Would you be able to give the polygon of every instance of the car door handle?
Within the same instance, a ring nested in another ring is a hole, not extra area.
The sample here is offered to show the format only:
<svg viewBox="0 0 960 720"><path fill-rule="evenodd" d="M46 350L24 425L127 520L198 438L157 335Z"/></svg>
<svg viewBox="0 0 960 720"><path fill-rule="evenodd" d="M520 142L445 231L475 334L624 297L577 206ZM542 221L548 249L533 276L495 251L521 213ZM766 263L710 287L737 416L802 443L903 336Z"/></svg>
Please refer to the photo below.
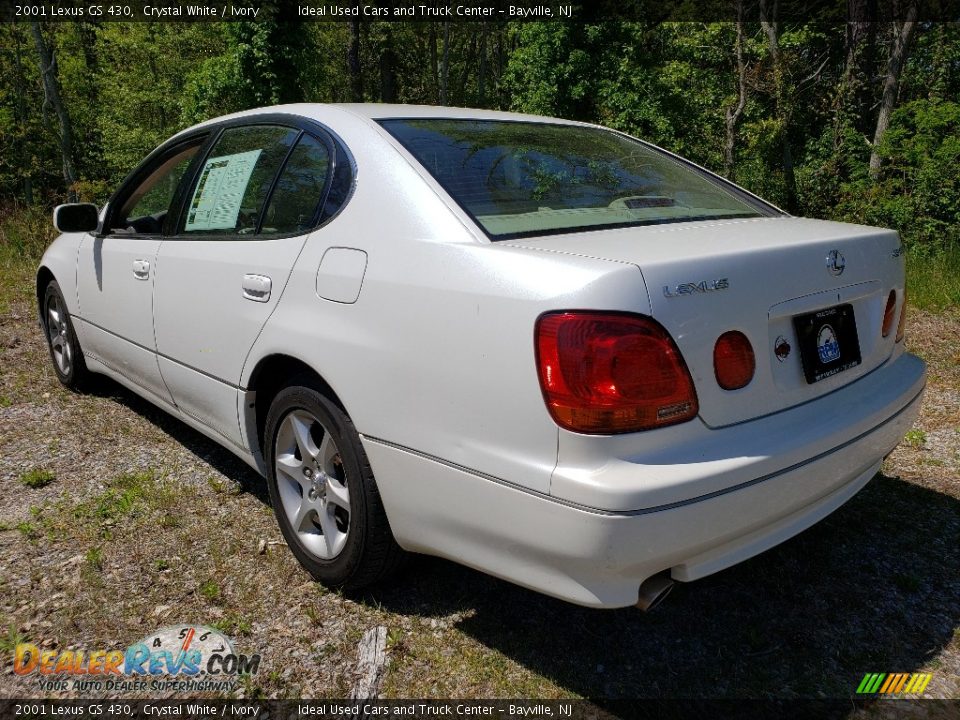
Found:
<svg viewBox="0 0 960 720"><path fill-rule="evenodd" d="M267 302L270 298L272 286L272 279L266 276L254 274L245 274L242 283L243 298L257 302Z"/></svg>
<svg viewBox="0 0 960 720"><path fill-rule="evenodd" d="M149 277L150 264L147 260L138 259L133 261L133 273L135 277L140 280L147 280Z"/></svg>

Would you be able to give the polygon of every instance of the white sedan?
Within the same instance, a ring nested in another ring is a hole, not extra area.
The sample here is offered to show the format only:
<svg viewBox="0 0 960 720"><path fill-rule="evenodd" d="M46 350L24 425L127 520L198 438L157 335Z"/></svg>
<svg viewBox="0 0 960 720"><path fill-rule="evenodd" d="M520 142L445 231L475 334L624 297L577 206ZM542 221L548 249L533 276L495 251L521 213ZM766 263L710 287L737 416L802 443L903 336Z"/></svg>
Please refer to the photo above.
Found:
<svg viewBox="0 0 960 720"><path fill-rule="evenodd" d="M410 106L305 104L258 109L207 122L179 133L148 156L101 210L89 204L58 206L53 217L62 235L47 249L36 277L40 317L57 375L67 387L80 388L92 372L108 375L241 457L266 478L281 531L298 559L320 582L353 589L383 580L410 551L442 556L556 597L591 607L653 606L677 580L692 581L755 555L800 532L842 505L870 480L916 418L925 381L925 364L904 350L904 265L899 237L889 230L793 217L679 157L618 132L587 124L500 112Z"/></svg>

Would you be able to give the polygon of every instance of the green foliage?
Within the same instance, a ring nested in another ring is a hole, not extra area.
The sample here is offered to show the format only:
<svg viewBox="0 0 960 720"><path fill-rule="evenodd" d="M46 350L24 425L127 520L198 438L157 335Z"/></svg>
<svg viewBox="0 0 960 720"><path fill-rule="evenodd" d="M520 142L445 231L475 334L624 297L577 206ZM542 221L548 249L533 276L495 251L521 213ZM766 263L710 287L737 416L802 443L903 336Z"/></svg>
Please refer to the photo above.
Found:
<svg viewBox="0 0 960 720"><path fill-rule="evenodd" d="M208 601L215 602L220 598L221 592L219 585L213 579L209 579L200 584L199 591L201 596L208 600Z"/></svg>
<svg viewBox="0 0 960 720"><path fill-rule="evenodd" d="M930 267L951 268L960 230L960 24L919 23L908 57L889 128L877 150L882 161L879 176L867 172L894 27L878 23L865 29L856 53L850 55L848 26L780 21L775 56L768 36L757 22L744 24L741 45L747 98L734 126L727 123L740 95L735 23L575 22L363 22L360 27L360 78L353 78L346 58L352 30L349 22L286 24L276 19L279 6L295 7L295 0L270 0L256 23L56 23L43 28L57 59L57 75L74 124L78 183L72 188L81 198L102 204L123 177L158 143L185 126L222 114L283 102L337 102L351 99L353 80L359 80L365 100L503 108L601 123L632 133L732 178L751 191L798 214L893 227L900 232L914 259L938 258ZM49 207L65 195L56 122L44 108L43 89L31 36L24 24L0 24L0 200L42 205L47 228ZM7 228L0 248L5 260L25 255L16 229ZM953 296L948 276L946 290L938 295L933 280L914 281L934 303ZM725 153L729 132L733 140L733 164Z"/></svg>
<svg viewBox="0 0 960 720"><path fill-rule="evenodd" d="M252 624L250 620L239 613L231 610L226 612L224 617L212 623L212 627L224 634L230 636L248 636L252 630Z"/></svg>
<svg viewBox="0 0 960 720"><path fill-rule="evenodd" d="M926 433L920 429L915 428L908 431L907 432L904 437L904 442L911 447L915 449L921 449L924 445L926 443L927 437Z"/></svg>
<svg viewBox="0 0 960 720"><path fill-rule="evenodd" d="M99 573L103 568L103 550L99 547L92 547L85 552L84 559L88 568Z"/></svg>
<svg viewBox="0 0 960 720"><path fill-rule="evenodd" d="M960 308L960 248L955 247L941 254L932 256L909 253L907 257L907 293L909 303L923 309L938 312L948 308Z"/></svg>
<svg viewBox="0 0 960 720"><path fill-rule="evenodd" d="M37 489L45 487L55 480L55 475L51 470L35 468L20 475L19 479L20 483L29 488L33 489Z"/></svg>
<svg viewBox="0 0 960 720"><path fill-rule="evenodd" d="M896 110L880 148L884 172L877 183L862 175L843 185L833 216L839 219L896 228L909 248L916 257L939 255L960 247L960 103L938 100L919 99L907 103Z"/></svg>

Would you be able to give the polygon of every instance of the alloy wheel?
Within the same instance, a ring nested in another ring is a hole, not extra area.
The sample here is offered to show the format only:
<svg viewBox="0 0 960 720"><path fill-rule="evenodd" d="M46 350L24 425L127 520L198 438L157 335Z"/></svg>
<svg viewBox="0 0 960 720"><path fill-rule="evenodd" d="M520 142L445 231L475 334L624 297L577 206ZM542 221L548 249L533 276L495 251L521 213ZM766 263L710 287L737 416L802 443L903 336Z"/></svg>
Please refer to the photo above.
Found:
<svg viewBox="0 0 960 720"><path fill-rule="evenodd" d="M274 451L277 486L283 510L303 547L313 555L322 560L332 560L342 552L349 533L351 508L349 491L339 450L330 431L314 415L303 409L296 409L286 414L277 431Z"/></svg>

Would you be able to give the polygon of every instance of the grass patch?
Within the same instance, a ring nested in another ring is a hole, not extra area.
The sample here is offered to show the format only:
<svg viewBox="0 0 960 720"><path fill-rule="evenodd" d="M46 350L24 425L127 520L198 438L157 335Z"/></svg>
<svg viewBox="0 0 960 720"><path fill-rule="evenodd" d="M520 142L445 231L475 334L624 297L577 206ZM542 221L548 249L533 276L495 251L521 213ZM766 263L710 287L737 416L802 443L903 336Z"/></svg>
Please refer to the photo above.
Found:
<svg viewBox="0 0 960 720"><path fill-rule="evenodd" d="M930 257L908 254L907 259L907 293L910 304L922 309L935 312L940 312L948 308L960 307L960 248L954 247L941 254Z"/></svg>
<svg viewBox="0 0 960 720"><path fill-rule="evenodd" d="M247 618L234 611L229 611L223 618L211 624L213 627L225 635L230 636L248 636L252 630L252 622Z"/></svg>
<svg viewBox="0 0 960 720"><path fill-rule="evenodd" d="M38 468L34 468L20 475L19 482L25 486L32 489L37 489L45 487L55 480L55 474L49 470Z"/></svg>
<svg viewBox="0 0 960 720"><path fill-rule="evenodd" d="M209 601L215 602L220 598L221 592L219 585L211 579L208 579L201 584L199 588L200 595Z"/></svg>
<svg viewBox="0 0 960 720"><path fill-rule="evenodd" d="M113 539L115 528L136 517L155 513L161 514L157 524L162 525L161 519L168 514L175 497L175 489L167 484L160 481L152 470L133 473L124 473L110 480L102 493L80 500L66 498L55 503L31 508L32 524L32 533L38 536L44 534L52 540L80 540ZM25 530L21 529L24 534L30 536Z"/></svg>
<svg viewBox="0 0 960 720"><path fill-rule="evenodd" d="M914 428L907 432L904 437L904 442L913 449L921 449L927 441L927 435L923 430Z"/></svg>
<svg viewBox="0 0 960 720"><path fill-rule="evenodd" d="M18 531L29 541L34 541L40 538L41 534L36 524L28 521L21 521L16 526Z"/></svg>
<svg viewBox="0 0 960 720"><path fill-rule="evenodd" d="M99 547L92 547L86 552L84 557L86 563L89 568L98 572L103 569L103 550Z"/></svg>
<svg viewBox="0 0 960 720"><path fill-rule="evenodd" d="M28 638L24 635L20 633L14 625L9 624L5 633L0 634L0 653L6 656L12 656L17 645L26 642Z"/></svg>
<svg viewBox="0 0 960 720"><path fill-rule="evenodd" d="M18 207L0 214L0 266L5 270L0 276L0 315L7 315L14 303L26 300L33 301L32 295L35 284L36 266L45 249L56 235L48 209L40 206L33 207Z"/></svg>

